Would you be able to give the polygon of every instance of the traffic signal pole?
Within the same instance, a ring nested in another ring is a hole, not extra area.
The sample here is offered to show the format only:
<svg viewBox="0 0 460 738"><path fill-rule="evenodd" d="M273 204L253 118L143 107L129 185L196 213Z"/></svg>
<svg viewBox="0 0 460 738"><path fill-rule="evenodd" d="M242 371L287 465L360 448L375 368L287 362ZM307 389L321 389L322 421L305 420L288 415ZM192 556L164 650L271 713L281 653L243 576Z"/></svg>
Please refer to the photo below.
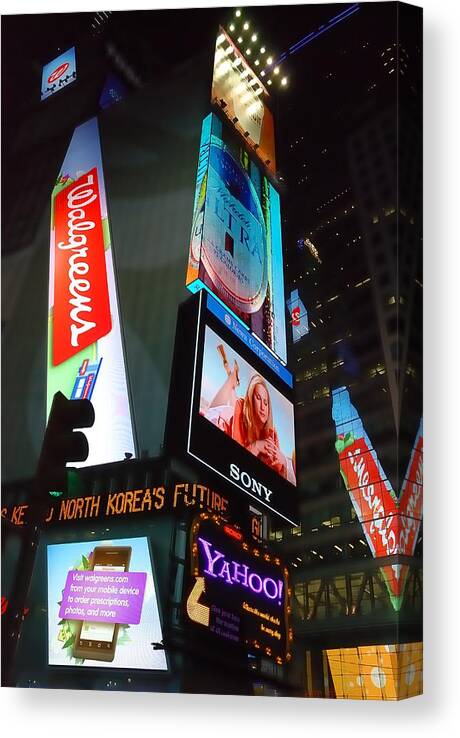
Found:
<svg viewBox="0 0 460 738"><path fill-rule="evenodd" d="M84 461L88 458L89 450L87 438L82 432L75 432L74 428L91 427L94 423L94 408L89 400L69 400L59 391L54 397L46 429L36 475L32 499L30 503L28 519L24 524L21 548L17 566L17 571L11 592L7 609L3 617L2 636L2 686L14 686L14 673L15 659L29 593L43 522L48 508L51 491L67 492L67 463L74 461Z"/></svg>

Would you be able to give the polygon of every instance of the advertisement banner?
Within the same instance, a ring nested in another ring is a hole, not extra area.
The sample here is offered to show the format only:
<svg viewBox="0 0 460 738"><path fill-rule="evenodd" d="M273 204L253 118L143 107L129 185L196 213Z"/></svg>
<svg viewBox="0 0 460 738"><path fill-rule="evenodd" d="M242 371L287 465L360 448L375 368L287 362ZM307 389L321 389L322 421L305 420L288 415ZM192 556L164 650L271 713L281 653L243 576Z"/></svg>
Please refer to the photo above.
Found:
<svg viewBox="0 0 460 738"><path fill-rule="evenodd" d="M308 316L306 308L299 296L299 289L291 290L290 298L287 301L287 307L289 314L289 318L292 329L292 339L295 344L297 342L302 338L309 333L309 327Z"/></svg>
<svg viewBox="0 0 460 738"><path fill-rule="evenodd" d="M239 144L228 138L218 117L211 113L203 123L198 168L193 221L186 284L192 293L205 288L229 309L246 329L250 331L284 363L287 361L280 203L279 195L268 180Z"/></svg>
<svg viewBox="0 0 460 738"><path fill-rule="evenodd" d="M372 554L376 558L399 554L412 555L415 548L422 517L423 479L423 422L420 423L399 498L395 494L378 458L356 409L351 402L349 392L344 386L333 391L332 415L335 422L337 435L336 448L339 458L341 474ZM399 564L382 568L393 605L398 610L401 605L409 567Z"/></svg>
<svg viewBox="0 0 460 738"><path fill-rule="evenodd" d="M62 89L76 80L76 69L75 46L68 50L44 66L42 72L41 95L41 100L45 99Z"/></svg>
<svg viewBox="0 0 460 738"><path fill-rule="evenodd" d="M199 625L203 633L221 642L226 642L273 660L279 664L291 658L290 649L292 634L289 629L289 593L286 570L279 559L259 550L257 546L248 546L241 531L203 513L192 525L191 538L191 578L186 604L187 617L191 622Z"/></svg>
<svg viewBox="0 0 460 738"><path fill-rule="evenodd" d="M325 650L331 674L336 698L341 699L376 700L398 700L422 694L423 688L423 643L373 645Z"/></svg>
<svg viewBox="0 0 460 738"><path fill-rule="evenodd" d="M153 572L147 537L125 539L57 544L47 546L48 590L48 662L50 666L89 667L103 668L168 670L164 649L154 650L154 645L163 639Z"/></svg>
<svg viewBox="0 0 460 738"><path fill-rule="evenodd" d="M84 466L123 460L125 453L136 454L122 340L114 264L103 173L97 119L93 118L75 129L52 195L51 210L48 338L47 409L48 414L54 394L59 390L70 399L91 398L95 411L95 426L84 431L89 441L89 456Z"/></svg>
<svg viewBox="0 0 460 738"><path fill-rule="evenodd" d="M253 149L258 157L273 174L276 170L274 128L273 115L264 102L264 96L268 99L268 91L261 80L247 63L244 57L238 50L224 29L220 28L216 43L212 87L212 102L220 107L231 123Z"/></svg>

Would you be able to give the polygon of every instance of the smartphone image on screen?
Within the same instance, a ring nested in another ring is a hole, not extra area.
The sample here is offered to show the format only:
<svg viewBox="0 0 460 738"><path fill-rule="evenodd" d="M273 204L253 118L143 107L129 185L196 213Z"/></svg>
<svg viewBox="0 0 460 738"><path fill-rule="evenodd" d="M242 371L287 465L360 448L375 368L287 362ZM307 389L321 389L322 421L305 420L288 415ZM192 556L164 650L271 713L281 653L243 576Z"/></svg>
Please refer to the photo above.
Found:
<svg viewBox="0 0 460 738"><path fill-rule="evenodd" d="M82 621L77 629L73 653L74 658L93 659L104 661L113 661L117 644L119 625L110 623ZM97 546L94 550L92 571L114 571L125 572L129 570L132 548L128 546Z"/></svg>

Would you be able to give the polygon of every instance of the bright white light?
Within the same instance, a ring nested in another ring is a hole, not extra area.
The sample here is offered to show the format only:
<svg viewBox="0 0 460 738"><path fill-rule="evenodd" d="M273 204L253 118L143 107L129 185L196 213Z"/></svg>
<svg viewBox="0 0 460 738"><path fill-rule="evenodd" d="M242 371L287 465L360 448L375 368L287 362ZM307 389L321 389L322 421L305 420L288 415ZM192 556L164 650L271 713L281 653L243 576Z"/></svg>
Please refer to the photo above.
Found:
<svg viewBox="0 0 460 738"><path fill-rule="evenodd" d="M231 45L229 45L226 50L225 53L226 56L228 56L233 53L233 46Z"/></svg>
<svg viewBox="0 0 460 738"><path fill-rule="evenodd" d="M278 75L280 70L279 71L279 67L275 67L274 70L273 69L275 75Z"/></svg>
<svg viewBox="0 0 460 738"><path fill-rule="evenodd" d="M243 41L243 39L240 35L237 40L240 45Z"/></svg>
<svg viewBox="0 0 460 738"><path fill-rule="evenodd" d="M261 87L259 87L255 92L256 96L260 96L263 92L263 88Z"/></svg>
<svg viewBox="0 0 460 738"><path fill-rule="evenodd" d="M261 72L261 77L264 77L265 76L265 72L263 69Z"/></svg>
<svg viewBox="0 0 460 738"><path fill-rule="evenodd" d="M272 64L273 60L273 59L271 56L267 58L267 64L270 65Z"/></svg>
<svg viewBox="0 0 460 738"><path fill-rule="evenodd" d="M253 115L257 113L260 109L261 108L260 101L257 101L248 106L247 111L249 115Z"/></svg>
<svg viewBox="0 0 460 738"><path fill-rule="evenodd" d="M255 61L255 65L258 66L259 66L260 62L259 63L259 59L256 59Z"/></svg>
<svg viewBox="0 0 460 738"><path fill-rule="evenodd" d="M251 50L252 49L248 48L246 50L246 55L249 55L247 56L251 55Z"/></svg>
<svg viewBox="0 0 460 738"><path fill-rule="evenodd" d="M282 86L286 86L288 81L286 76L281 79L281 84Z"/></svg>
<svg viewBox="0 0 460 738"><path fill-rule="evenodd" d="M255 34L252 34L251 39L252 42L256 42L257 40L257 34L253 33Z"/></svg>
<svg viewBox="0 0 460 738"><path fill-rule="evenodd" d="M236 17L240 17L241 15L241 10L237 9L239 10L236 10L235 15Z"/></svg>
<svg viewBox="0 0 460 738"><path fill-rule="evenodd" d="M249 69L245 69L240 75L242 79L244 79L251 74Z"/></svg>
<svg viewBox="0 0 460 738"><path fill-rule="evenodd" d="M235 25L232 23L231 25L230 23L229 29L232 33L235 29Z"/></svg>
<svg viewBox="0 0 460 738"><path fill-rule="evenodd" d="M244 31L245 30L248 30L249 28L249 22L245 22L243 26Z"/></svg>
<svg viewBox="0 0 460 738"><path fill-rule="evenodd" d="M270 78L267 83L269 86L272 85L272 81Z"/></svg>
<svg viewBox="0 0 460 738"><path fill-rule="evenodd" d="M217 43L218 45L222 44L225 40L225 36L222 34L220 34L217 38Z"/></svg>
<svg viewBox="0 0 460 738"><path fill-rule="evenodd" d="M263 54L264 54L266 50L264 46L262 46L260 50L260 53Z"/></svg>

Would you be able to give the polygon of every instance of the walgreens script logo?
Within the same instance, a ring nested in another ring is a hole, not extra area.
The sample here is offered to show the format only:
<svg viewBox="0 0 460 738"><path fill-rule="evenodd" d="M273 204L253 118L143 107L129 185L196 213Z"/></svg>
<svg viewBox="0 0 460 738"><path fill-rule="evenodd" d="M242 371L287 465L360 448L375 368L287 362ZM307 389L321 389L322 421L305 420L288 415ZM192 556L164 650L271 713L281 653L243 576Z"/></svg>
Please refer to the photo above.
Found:
<svg viewBox="0 0 460 738"><path fill-rule="evenodd" d="M58 365L95 342L110 331L112 326L108 288L97 170L95 167L56 195L54 203L55 221L54 317L53 322L53 364Z"/></svg>

